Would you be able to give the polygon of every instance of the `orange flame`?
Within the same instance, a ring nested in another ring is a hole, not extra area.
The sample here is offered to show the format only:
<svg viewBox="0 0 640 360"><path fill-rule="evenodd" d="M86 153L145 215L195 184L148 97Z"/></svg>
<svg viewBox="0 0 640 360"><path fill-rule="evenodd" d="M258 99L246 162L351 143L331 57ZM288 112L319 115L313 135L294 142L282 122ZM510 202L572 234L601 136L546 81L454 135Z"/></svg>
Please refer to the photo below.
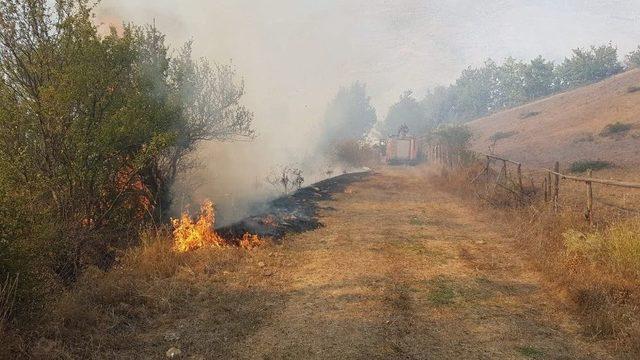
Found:
<svg viewBox="0 0 640 360"><path fill-rule="evenodd" d="M195 223L187 212L183 212L180 219L172 219L174 244L172 250L182 253L208 246L220 247L228 245L228 242L216 233L214 229L215 221L215 206L210 200L206 200L201 207L201 213ZM245 233L239 242L239 246L247 250L263 245L263 240L257 235Z"/></svg>
<svg viewBox="0 0 640 360"><path fill-rule="evenodd" d="M252 235L248 233L245 233L242 239L239 244L240 246L241 247L247 250L250 250L263 244L263 241L257 236L259 235Z"/></svg>
<svg viewBox="0 0 640 360"><path fill-rule="evenodd" d="M173 250L177 252L186 252L208 246L222 246L226 245L226 241L217 234L214 230L215 218L214 205L210 200L206 200L201 207L201 213L195 223L191 218L187 212L184 211L180 219L172 219L174 243Z"/></svg>

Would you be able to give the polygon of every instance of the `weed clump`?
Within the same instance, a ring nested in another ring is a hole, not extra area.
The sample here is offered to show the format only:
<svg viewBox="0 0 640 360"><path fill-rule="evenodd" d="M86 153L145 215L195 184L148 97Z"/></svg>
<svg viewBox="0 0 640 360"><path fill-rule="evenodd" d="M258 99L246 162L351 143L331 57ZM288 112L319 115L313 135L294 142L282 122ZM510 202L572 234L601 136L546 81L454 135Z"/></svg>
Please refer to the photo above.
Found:
<svg viewBox="0 0 640 360"><path fill-rule="evenodd" d="M497 141L509 138L513 136L518 133L515 131L507 131L509 132L498 131L489 137L489 141L490 140L494 142L498 142Z"/></svg>
<svg viewBox="0 0 640 360"><path fill-rule="evenodd" d="M544 356L544 352L534 347L530 346L525 346L521 347L516 348L520 354L528 358L536 359L545 357Z"/></svg>
<svg viewBox="0 0 640 360"><path fill-rule="evenodd" d="M593 134L586 134L579 137L574 140L574 143L593 142L595 141L595 138Z"/></svg>
<svg viewBox="0 0 640 360"><path fill-rule="evenodd" d="M539 115L541 113L538 111L529 111L531 112L522 113L520 116L521 119L525 119Z"/></svg>
<svg viewBox="0 0 640 360"><path fill-rule="evenodd" d="M636 86L638 85L634 86L630 86L628 89L628 93L634 93L640 91L640 86Z"/></svg>
<svg viewBox="0 0 640 360"><path fill-rule="evenodd" d="M618 223L613 225L605 231L595 231L586 233L574 230L568 230L563 234L564 242L566 249L566 255L571 258L577 257L590 263L604 265L610 267L614 270L632 275L636 277L640 277L640 218Z"/></svg>
<svg viewBox="0 0 640 360"><path fill-rule="evenodd" d="M606 161L596 160L580 160L582 161L577 161L571 164L570 169L571 173L581 173L585 172L589 170L593 170L595 171L604 169L613 168L614 164L610 162Z"/></svg>
<svg viewBox="0 0 640 360"><path fill-rule="evenodd" d="M630 124L620 122L617 122L609 124L601 131L600 136L605 137L618 135L622 135L626 133L632 129L632 125Z"/></svg>

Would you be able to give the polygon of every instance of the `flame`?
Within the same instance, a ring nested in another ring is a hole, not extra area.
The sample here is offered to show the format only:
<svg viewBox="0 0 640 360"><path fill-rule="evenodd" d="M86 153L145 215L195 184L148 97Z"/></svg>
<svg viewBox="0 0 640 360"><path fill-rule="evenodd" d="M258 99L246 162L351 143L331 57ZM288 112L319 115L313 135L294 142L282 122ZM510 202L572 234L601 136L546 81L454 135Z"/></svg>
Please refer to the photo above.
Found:
<svg viewBox="0 0 640 360"><path fill-rule="evenodd" d="M201 213L195 223L187 212L183 212L179 219L172 219L174 244L172 250L182 253L208 246L220 247L229 245L227 241L217 234L214 229L215 221L215 206L210 200L206 200L201 207ZM245 233L239 243L240 247L247 250L263 245L263 240L257 235Z"/></svg>
<svg viewBox="0 0 640 360"><path fill-rule="evenodd" d="M187 212L183 212L180 219L172 219L174 243L173 249L177 252L186 252L207 246L225 246L227 242L214 231L215 217L214 204L208 200L201 205L201 213L197 220L194 222Z"/></svg>
<svg viewBox="0 0 640 360"><path fill-rule="evenodd" d="M245 233L242 239L239 244L240 246L241 247L247 250L251 250L255 247L261 246L263 243L262 239L259 238L258 235L254 235L247 233Z"/></svg>

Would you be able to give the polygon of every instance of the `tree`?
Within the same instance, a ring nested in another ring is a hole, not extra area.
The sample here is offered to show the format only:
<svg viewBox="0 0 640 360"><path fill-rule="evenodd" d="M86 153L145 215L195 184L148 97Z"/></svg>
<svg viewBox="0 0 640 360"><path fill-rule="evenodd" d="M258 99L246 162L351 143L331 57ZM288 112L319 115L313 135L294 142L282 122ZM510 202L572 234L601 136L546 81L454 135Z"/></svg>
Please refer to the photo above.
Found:
<svg viewBox="0 0 640 360"><path fill-rule="evenodd" d="M401 126L406 125L411 132L422 133L426 131L429 126L426 118L424 109L414 97L412 91L405 91L400 97L399 101L391 106L384 122L384 131L387 136L397 134Z"/></svg>
<svg viewBox="0 0 640 360"><path fill-rule="evenodd" d="M428 92L420 104L423 109L424 115L430 128L436 127L444 123L452 121L457 117L455 110L456 104L455 88L453 86L445 87L439 86Z"/></svg>
<svg viewBox="0 0 640 360"><path fill-rule="evenodd" d="M113 28L106 36L100 35L92 20L92 10L87 0L2 0L0 4L0 207L7 216L0 219L0 275L17 272L45 276L54 272L63 280L72 280L85 264L105 265L108 249L115 244L134 240L140 227L163 218L170 201L170 190L177 173L185 168L199 143L211 140L225 140L252 135L251 124L253 116L240 102L244 86L235 80L235 70L223 65L212 66L203 60L193 60L189 43L171 58L163 36L156 28L127 25L120 36Z"/></svg>
<svg viewBox="0 0 640 360"><path fill-rule="evenodd" d="M556 70L562 89L569 89L599 81L623 71L623 68L618 59L617 52L617 48L610 44L599 46L592 46L588 49L574 49L571 57L565 59L561 65Z"/></svg>
<svg viewBox="0 0 640 360"><path fill-rule="evenodd" d="M524 74L524 92L529 101L545 96L549 95L556 91L557 81L554 72L555 66L553 62L545 60L542 56L538 56L529 63L526 68Z"/></svg>
<svg viewBox="0 0 640 360"><path fill-rule="evenodd" d="M497 88L495 92L494 105L495 109L504 108L509 108L523 103L527 98L525 91L525 81L527 66L522 62L510 57L509 56L502 65L498 67L497 74Z"/></svg>
<svg viewBox="0 0 640 360"><path fill-rule="evenodd" d="M439 87L429 92L420 102L426 128L433 128L445 123L453 123L466 122L506 108L510 108L560 91L602 80L624 70L617 56L617 50L613 45L592 46L588 49L574 49L571 57L566 58L560 66L539 56L527 63L509 57L500 65L489 59L481 66L476 68L470 67L464 70L453 84L447 87ZM392 107L389 114L392 118L401 111L397 108L410 109L413 105L409 100L401 97L401 101ZM640 46L637 51L630 53L627 57L627 64L640 63Z"/></svg>
<svg viewBox="0 0 640 360"><path fill-rule="evenodd" d="M460 152L466 150L469 146L473 135L470 129L465 125L456 125L448 124L440 127L432 131L429 135L431 142L437 144L444 146L454 152Z"/></svg>
<svg viewBox="0 0 640 360"><path fill-rule="evenodd" d="M627 67L630 68L635 68L640 67L640 46L638 46L638 48L631 52L626 56L625 62Z"/></svg>
<svg viewBox="0 0 640 360"><path fill-rule="evenodd" d="M466 121L489 114L501 105L496 100L497 96L498 82L498 66L489 58L481 68L466 68L456 81L454 86L455 98L455 107L456 117L460 120Z"/></svg>
<svg viewBox="0 0 640 360"><path fill-rule="evenodd" d="M336 96L329 104L325 113L324 120L324 133L322 138L323 146L328 146L346 140L358 140L364 137L371 129L377 120L375 108L371 105L370 100L366 93L366 85L359 82L355 82L349 87L344 87L339 90Z"/></svg>

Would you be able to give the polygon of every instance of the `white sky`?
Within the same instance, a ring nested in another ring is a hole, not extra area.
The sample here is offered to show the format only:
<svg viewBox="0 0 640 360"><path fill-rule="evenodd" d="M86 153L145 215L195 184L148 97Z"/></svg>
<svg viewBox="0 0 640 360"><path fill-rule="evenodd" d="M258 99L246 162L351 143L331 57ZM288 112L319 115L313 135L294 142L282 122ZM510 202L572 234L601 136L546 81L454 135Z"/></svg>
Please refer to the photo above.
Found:
<svg viewBox="0 0 640 360"><path fill-rule="evenodd" d="M249 92L247 100L255 110L261 124L273 124L271 117L277 117L279 121L312 121L320 117L329 98L334 95L339 86L358 80L366 82L379 114L384 115L388 107L405 89L413 89L419 94L436 85L449 83L468 65L478 64L488 57L500 59L510 55L519 58L530 58L540 54L553 59L562 59L571 48L613 41L624 53L640 44L640 1L588 1L568 0L514 1L350 0L173 0L103 0L101 9L117 18L142 23L156 21L160 29L176 42L193 39L197 53L221 62L231 59L246 80Z"/></svg>

